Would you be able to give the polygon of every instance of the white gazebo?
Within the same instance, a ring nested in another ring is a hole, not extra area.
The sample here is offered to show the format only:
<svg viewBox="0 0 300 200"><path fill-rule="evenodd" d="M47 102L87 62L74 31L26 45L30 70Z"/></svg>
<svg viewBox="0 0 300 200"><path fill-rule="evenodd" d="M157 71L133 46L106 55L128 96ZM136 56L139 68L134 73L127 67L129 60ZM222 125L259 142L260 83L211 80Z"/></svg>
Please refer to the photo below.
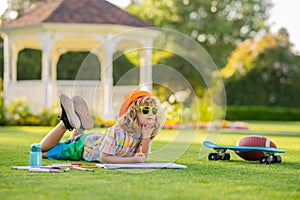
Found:
<svg viewBox="0 0 300 200"><path fill-rule="evenodd" d="M78 94L82 95L90 104L94 105L99 115L104 118L112 118L112 106L114 101L120 101L120 98L127 92L138 87L144 87L148 90L152 91L152 46L153 40L159 32L154 29L149 28L150 25L104 0L54 0L40 3L36 8L1 27L0 32L4 42L4 101L8 102L17 97L25 97L28 103L33 110L52 106L57 100L60 93L65 93L69 95ZM69 51L89 51L94 53L97 57L101 65L99 81L85 80L78 81L74 80L65 81L57 80L57 64L60 56ZM113 68L112 64L114 52L121 50L126 50L129 48L140 48L140 70L139 85L121 86L113 86ZM17 79L17 63L19 52L26 48L37 49L42 51L41 76L41 80L23 80L21 81Z"/></svg>

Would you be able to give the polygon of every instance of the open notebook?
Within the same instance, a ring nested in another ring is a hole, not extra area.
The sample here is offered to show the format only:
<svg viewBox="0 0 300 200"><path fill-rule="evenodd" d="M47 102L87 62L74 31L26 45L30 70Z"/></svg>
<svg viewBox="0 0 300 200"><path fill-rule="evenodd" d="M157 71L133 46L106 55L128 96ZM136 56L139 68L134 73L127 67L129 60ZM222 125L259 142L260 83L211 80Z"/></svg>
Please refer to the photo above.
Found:
<svg viewBox="0 0 300 200"><path fill-rule="evenodd" d="M179 164L171 163L123 163L121 164L96 164L96 166L101 167L105 169L140 169L144 168L148 169L152 168L153 169L160 169L165 168L178 169L187 168L187 166Z"/></svg>

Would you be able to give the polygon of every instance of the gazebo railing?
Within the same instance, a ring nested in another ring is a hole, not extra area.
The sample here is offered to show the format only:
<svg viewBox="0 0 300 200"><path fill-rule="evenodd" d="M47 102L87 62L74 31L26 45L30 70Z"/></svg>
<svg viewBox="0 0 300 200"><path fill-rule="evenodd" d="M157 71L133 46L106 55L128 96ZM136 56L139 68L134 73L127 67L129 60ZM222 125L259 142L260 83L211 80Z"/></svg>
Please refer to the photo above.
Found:
<svg viewBox="0 0 300 200"><path fill-rule="evenodd" d="M11 91L5 94L5 99L7 103L17 98L25 98L26 102L29 106L32 111L38 111L43 108L46 107L45 102L50 106L57 104L59 99L59 94L63 93L71 97L73 95L79 95L83 97L87 102L90 108L96 112L101 115L103 106L101 106L102 102L100 101L102 100L101 96L103 93L103 89L101 85L100 81L88 81L82 80L78 81L70 80L61 80L50 82L47 86L40 80L23 80L21 81L11 82L6 89ZM125 94L139 87L136 85L122 85L120 86L114 86L111 92L112 98L113 99L112 106L113 111L114 115L117 114L122 100L124 95ZM46 96L45 93L47 87L48 92Z"/></svg>

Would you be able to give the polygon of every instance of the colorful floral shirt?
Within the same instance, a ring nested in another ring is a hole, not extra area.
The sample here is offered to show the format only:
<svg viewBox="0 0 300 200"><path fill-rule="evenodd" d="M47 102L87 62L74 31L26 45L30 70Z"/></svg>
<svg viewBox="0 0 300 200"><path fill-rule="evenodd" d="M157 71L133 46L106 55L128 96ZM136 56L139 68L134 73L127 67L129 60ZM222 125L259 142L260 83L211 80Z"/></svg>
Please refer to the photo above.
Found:
<svg viewBox="0 0 300 200"><path fill-rule="evenodd" d="M140 136L135 135L127 132L115 125L107 130L105 134L93 133L89 133L85 140L83 155L83 159L90 161L100 161L100 153L101 151L107 154L120 156L125 157L133 156L136 152L139 146L141 140ZM149 151L150 153L151 142L149 144Z"/></svg>

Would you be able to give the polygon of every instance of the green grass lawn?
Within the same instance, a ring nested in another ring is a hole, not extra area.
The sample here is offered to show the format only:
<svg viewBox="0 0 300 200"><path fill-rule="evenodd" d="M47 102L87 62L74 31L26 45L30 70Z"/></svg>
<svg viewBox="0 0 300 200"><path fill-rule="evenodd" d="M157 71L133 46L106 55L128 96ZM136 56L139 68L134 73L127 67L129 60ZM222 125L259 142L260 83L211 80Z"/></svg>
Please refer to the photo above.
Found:
<svg viewBox="0 0 300 200"><path fill-rule="evenodd" d="M284 162L279 164L261 165L256 162L244 161L231 151L231 161L208 161L206 156L200 159L199 154L202 142L206 135L206 130L162 130L159 136L154 141L152 147L153 155L149 157L149 161L174 161L175 163L187 165L187 169L136 170L111 170L97 169L93 172L89 172L74 170L62 173L37 173L19 170L12 170L11 166L29 165L29 157L30 145L41 140L52 127L0 127L0 199L23 199L52 199L130 199L137 199L141 200L150 199L247 199L300 199L300 126L300 122L249 122L249 128L248 132L238 131L223 131L218 140L218 144L227 145L233 145L241 138L251 134L251 130L256 134L264 135L277 144L278 148L285 149L286 153L281 155ZM58 163L70 163L67 161L52 161L43 159L43 165ZM82 161L85 166L94 164ZM189 141L194 135L193 142Z"/></svg>

